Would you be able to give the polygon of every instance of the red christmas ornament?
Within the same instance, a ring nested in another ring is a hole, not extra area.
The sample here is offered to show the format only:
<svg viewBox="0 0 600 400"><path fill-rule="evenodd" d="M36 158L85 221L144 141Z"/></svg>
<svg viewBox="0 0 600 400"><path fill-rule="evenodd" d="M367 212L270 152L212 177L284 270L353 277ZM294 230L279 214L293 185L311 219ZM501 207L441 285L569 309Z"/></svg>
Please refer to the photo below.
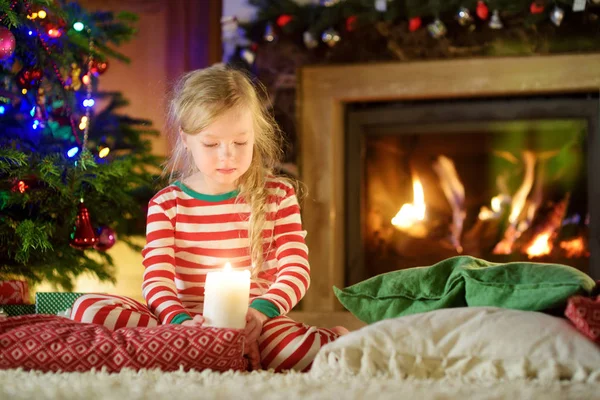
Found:
<svg viewBox="0 0 600 400"><path fill-rule="evenodd" d="M539 14L543 12L544 10L544 6L535 2L532 2L530 6L530 12L533 14Z"/></svg>
<svg viewBox="0 0 600 400"><path fill-rule="evenodd" d="M103 74L108 68L108 63L107 61L103 61L93 60L91 64L90 72L96 76Z"/></svg>
<svg viewBox="0 0 600 400"><path fill-rule="evenodd" d="M283 27L292 21L293 17L287 14L282 14L277 18L276 23L279 27Z"/></svg>
<svg viewBox="0 0 600 400"><path fill-rule="evenodd" d="M103 226L98 229L98 236L97 234L98 241L95 245L94 248L99 251L105 251L111 248L116 242L117 237L115 231L109 227Z"/></svg>
<svg viewBox="0 0 600 400"><path fill-rule="evenodd" d="M14 36L10 30L4 27L0 27L0 60L4 60L9 58L14 52L16 45L16 41Z"/></svg>
<svg viewBox="0 0 600 400"><path fill-rule="evenodd" d="M356 27L357 16L353 15L346 19L346 30L349 32L354 31Z"/></svg>
<svg viewBox="0 0 600 400"><path fill-rule="evenodd" d="M20 89L30 89L33 87L37 87L40 83L41 77L42 79L43 74L42 70L37 68L33 68L29 69L24 68L16 75L17 84Z"/></svg>
<svg viewBox="0 0 600 400"><path fill-rule="evenodd" d="M409 20L409 31L414 32L418 30L421 27L422 21L420 17L414 17Z"/></svg>
<svg viewBox="0 0 600 400"><path fill-rule="evenodd" d="M82 201L78 207L78 212L75 221L75 230L72 238L70 244L73 247L80 250L84 250L93 246L99 241L92 226L88 210L84 203Z"/></svg>
<svg viewBox="0 0 600 400"><path fill-rule="evenodd" d="M476 13L479 18L483 20L487 19L489 15L489 10L484 1L478 1L478 3L476 9Z"/></svg>
<svg viewBox="0 0 600 400"><path fill-rule="evenodd" d="M62 30L56 27L51 27L53 28L49 28L47 32L48 36L52 38L58 38L62 36Z"/></svg>

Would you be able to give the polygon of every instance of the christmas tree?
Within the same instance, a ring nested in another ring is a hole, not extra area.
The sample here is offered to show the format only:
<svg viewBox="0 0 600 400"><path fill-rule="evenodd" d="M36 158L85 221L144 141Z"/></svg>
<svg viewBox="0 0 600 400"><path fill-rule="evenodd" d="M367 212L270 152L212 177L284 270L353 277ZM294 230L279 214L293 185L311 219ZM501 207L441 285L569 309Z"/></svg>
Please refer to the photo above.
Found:
<svg viewBox="0 0 600 400"><path fill-rule="evenodd" d="M92 273L103 281L112 281L113 260L107 252L117 238L134 247L127 237L143 232L145 210L159 159L151 154L149 137L156 134L148 121L129 117L120 112L127 102L121 94L98 92L98 83L112 60L129 61L113 48L134 37L136 16L129 13L89 12L75 2L42 0L0 0L0 280L23 278L33 284L44 281L66 290L72 289L74 278L83 273Z"/></svg>

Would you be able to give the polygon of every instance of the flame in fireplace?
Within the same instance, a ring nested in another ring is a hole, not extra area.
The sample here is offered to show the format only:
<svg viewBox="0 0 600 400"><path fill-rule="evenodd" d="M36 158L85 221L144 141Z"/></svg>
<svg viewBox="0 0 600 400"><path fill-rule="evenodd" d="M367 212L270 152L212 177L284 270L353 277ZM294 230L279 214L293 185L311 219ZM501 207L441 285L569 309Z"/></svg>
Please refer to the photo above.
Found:
<svg viewBox="0 0 600 400"><path fill-rule="evenodd" d="M560 248L564 249L567 257L569 258L582 257L588 257L589 253L586 248L586 246L582 237L579 237L571 240L563 241L559 244Z"/></svg>
<svg viewBox="0 0 600 400"><path fill-rule="evenodd" d="M393 225L401 229L407 229L419 222L424 220L425 218L426 205L425 204L423 187L419 179L416 175L413 179L413 203L405 203L391 221Z"/></svg>
<svg viewBox="0 0 600 400"><path fill-rule="evenodd" d="M522 227L518 228L519 217L525 206L527 198L534 184L536 159L536 155L530 151L524 151L523 156L525 171L522 183L517 191L512 197L511 210L508 219L509 225L505 232L503 239L496 245L493 251L494 254L511 254L514 243L528 226L524 223Z"/></svg>
<svg viewBox="0 0 600 400"><path fill-rule="evenodd" d="M433 165L433 168L439 177L441 186L445 196L451 207L452 211L452 217L451 234L450 238L452 245L458 253L462 253L463 249L461 242L461 238L464 221L466 216L465 203L465 188L459 177L454 164L452 160L442 155L441 154Z"/></svg>
<svg viewBox="0 0 600 400"><path fill-rule="evenodd" d="M551 238L552 232L544 232L535 237L531 244L526 248L525 252L530 259L536 257L549 254L551 253L553 246L551 242Z"/></svg>

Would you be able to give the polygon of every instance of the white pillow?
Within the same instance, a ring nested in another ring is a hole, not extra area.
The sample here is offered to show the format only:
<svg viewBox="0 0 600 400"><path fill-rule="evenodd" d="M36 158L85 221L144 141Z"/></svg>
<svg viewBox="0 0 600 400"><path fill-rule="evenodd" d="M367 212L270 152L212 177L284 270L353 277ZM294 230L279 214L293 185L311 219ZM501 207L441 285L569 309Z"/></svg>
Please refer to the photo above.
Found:
<svg viewBox="0 0 600 400"><path fill-rule="evenodd" d="M581 334L566 320L537 312L513 310L490 307L444 309L381 321L350 333L323 347L318 354L311 369L311 374L340 373L371 376L384 374L398 377L439 378L447 376L456 377L507 379L522 378L590 380L600 381L600 348Z"/></svg>

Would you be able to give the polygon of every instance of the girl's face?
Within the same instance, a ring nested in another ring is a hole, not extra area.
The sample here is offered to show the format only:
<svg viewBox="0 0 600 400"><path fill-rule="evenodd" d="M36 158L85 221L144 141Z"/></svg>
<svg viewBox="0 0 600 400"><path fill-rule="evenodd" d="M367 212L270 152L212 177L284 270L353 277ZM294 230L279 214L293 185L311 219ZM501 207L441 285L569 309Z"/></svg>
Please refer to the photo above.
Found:
<svg viewBox="0 0 600 400"><path fill-rule="evenodd" d="M205 194L221 194L235 190L237 181L249 168L252 160L254 143L253 117L249 109L245 108L231 109L218 118L203 130L194 135L181 132L183 142L191 152L196 166L200 173L192 179L198 178L198 183Z"/></svg>

